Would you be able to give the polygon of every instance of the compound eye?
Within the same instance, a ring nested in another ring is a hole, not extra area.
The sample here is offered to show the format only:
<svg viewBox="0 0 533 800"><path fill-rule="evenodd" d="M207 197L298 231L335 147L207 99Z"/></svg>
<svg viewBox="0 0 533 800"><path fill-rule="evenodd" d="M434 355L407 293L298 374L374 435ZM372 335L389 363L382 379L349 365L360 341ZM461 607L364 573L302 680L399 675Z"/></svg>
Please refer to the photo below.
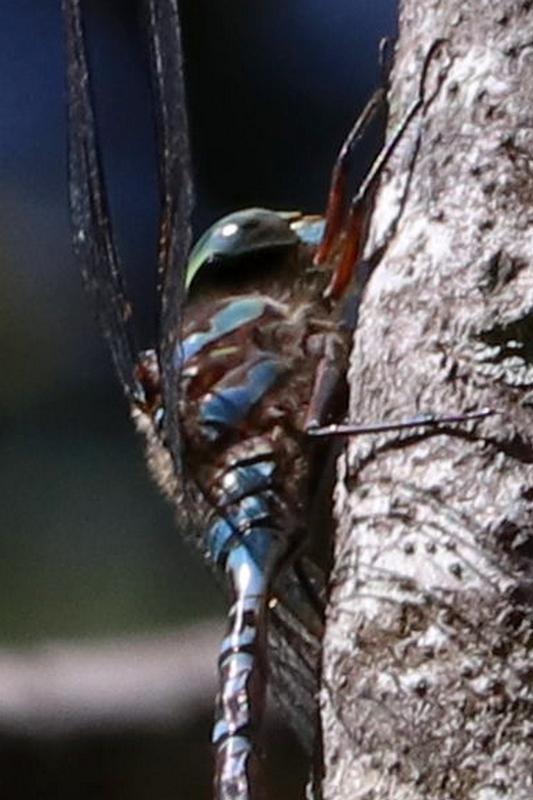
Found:
<svg viewBox="0 0 533 800"><path fill-rule="evenodd" d="M244 263L247 256L253 256L275 250L295 247L300 239L291 226L291 222L300 215L272 211L267 209L253 208L236 212L221 219L205 232L191 251L188 263L186 277L186 285L187 291L198 273L209 265L231 269L231 264Z"/></svg>

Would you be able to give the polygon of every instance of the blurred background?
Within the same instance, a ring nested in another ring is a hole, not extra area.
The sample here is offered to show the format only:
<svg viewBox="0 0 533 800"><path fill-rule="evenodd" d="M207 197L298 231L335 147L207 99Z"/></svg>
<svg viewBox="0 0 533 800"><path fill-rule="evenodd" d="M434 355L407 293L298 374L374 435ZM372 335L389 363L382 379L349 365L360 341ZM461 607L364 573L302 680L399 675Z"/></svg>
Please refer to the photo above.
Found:
<svg viewBox="0 0 533 800"><path fill-rule="evenodd" d="M64 61L59 0L22 0L0 4L0 325L4 370L0 403L1 479L0 552L0 794L22 800L60 798L208 798L210 777L209 735L217 636L222 630L223 599L196 554L182 545L170 511L147 478L140 441L134 435L125 404L85 300L70 249L66 186ZM316 212L322 210L334 157L345 133L379 80L378 41L396 33L395 0L314 0L262 1L180 0L197 199L194 225L196 234L221 215L239 207L259 205ZM119 247L128 272L143 347L153 343L156 317L153 264L157 233L156 155L151 124L149 82L134 0L89 0L85 4L104 159ZM289 738L280 748L285 769L280 784L295 796L287 776L302 781L302 766L287 769L288 748L298 750ZM359 173L364 172L377 145L372 141L360 150ZM135 684L146 661L150 685ZM177 698L181 667L186 696Z"/></svg>

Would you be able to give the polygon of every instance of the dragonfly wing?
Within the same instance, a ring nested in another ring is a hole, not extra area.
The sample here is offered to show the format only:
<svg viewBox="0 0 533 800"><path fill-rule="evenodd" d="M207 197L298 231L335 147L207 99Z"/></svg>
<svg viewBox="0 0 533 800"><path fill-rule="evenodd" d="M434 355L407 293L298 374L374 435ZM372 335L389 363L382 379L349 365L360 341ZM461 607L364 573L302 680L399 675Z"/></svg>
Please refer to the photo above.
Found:
<svg viewBox="0 0 533 800"><path fill-rule="evenodd" d="M113 238L108 208L108 203L102 169L93 106L80 0L62 0L66 39L68 111L68 147L69 193L74 249L80 263L85 290L90 295L102 332L110 350L117 373L127 396L133 399L138 391L135 375L136 349L131 328L131 306L127 298L124 281Z"/></svg>
<svg viewBox="0 0 533 800"><path fill-rule="evenodd" d="M175 466L181 471L181 457L179 415L179 345L181 334L186 265L191 245L191 218L193 203L193 188L184 80L180 25L176 0L145 0L155 100L156 123L158 127L160 158L161 216L159 250L159 281L161 292L161 307L159 357L165 412L164 424L166 442L171 451Z"/></svg>
<svg viewBox="0 0 533 800"><path fill-rule="evenodd" d="M280 603L270 614L270 623L268 631L269 657L269 679L274 690L275 699L284 717L296 734L307 753L312 754L315 743L318 726L318 700L320 673L321 639L314 631L310 631L290 608Z"/></svg>

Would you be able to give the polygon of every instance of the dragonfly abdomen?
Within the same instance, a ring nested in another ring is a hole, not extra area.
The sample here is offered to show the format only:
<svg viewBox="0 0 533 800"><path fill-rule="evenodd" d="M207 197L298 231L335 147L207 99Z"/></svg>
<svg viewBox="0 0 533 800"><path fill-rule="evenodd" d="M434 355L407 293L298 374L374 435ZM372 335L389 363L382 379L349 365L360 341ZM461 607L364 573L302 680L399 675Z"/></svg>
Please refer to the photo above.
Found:
<svg viewBox="0 0 533 800"><path fill-rule="evenodd" d="M257 750L257 733L263 713L267 676L266 653L266 606L272 577L286 549L284 538L275 528L269 527L261 499L248 496L247 508L229 520L221 518L210 527L207 536L211 556L226 573L233 603L229 612L227 634L222 643L219 660L220 687L216 705L216 716L212 739L216 749L215 794L218 800L229 800L233 798L259 798L262 794L260 755ZM251 509L256 506L255 516Z"/></svg>
<svg viewBox="0 0 533 800"><path fill-rule="evenodd" d="M266 636L267 605L273 580L284 560L300 538L294 516L290 512L279 478L276 454L267 437L256 437L237 444L226 452L227 468L214 478L211 494L216 500L216 516L208 527L205 538L207 554L225 574L230 590L232 603L228 618L227 634L222 644L219 658L220 688L217 700L213 742L216 748L215 795L218 800L262 797L260 755L257 750L257 732L262 719L267 679Z"/></svg>

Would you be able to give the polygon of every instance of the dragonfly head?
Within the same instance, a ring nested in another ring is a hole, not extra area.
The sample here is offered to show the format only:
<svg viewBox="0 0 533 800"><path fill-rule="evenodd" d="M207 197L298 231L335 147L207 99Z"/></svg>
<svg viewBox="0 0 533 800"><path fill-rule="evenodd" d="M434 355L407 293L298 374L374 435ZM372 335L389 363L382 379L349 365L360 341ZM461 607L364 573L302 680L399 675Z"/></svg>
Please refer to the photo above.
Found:
<svg viewBox="0 0 533 800"><path fill-rule="evenodd" d="M186 279L186 287L188 291L199 272L208 265L213 269L227 269L230 263L243 263L247 257L260 257L275 251L291 250L295 248L302 239L292 225L301 218L300 212L278 212L261 208L250 208L233 213L220 219L204 233L192 249L187 266Z"/></svg>

